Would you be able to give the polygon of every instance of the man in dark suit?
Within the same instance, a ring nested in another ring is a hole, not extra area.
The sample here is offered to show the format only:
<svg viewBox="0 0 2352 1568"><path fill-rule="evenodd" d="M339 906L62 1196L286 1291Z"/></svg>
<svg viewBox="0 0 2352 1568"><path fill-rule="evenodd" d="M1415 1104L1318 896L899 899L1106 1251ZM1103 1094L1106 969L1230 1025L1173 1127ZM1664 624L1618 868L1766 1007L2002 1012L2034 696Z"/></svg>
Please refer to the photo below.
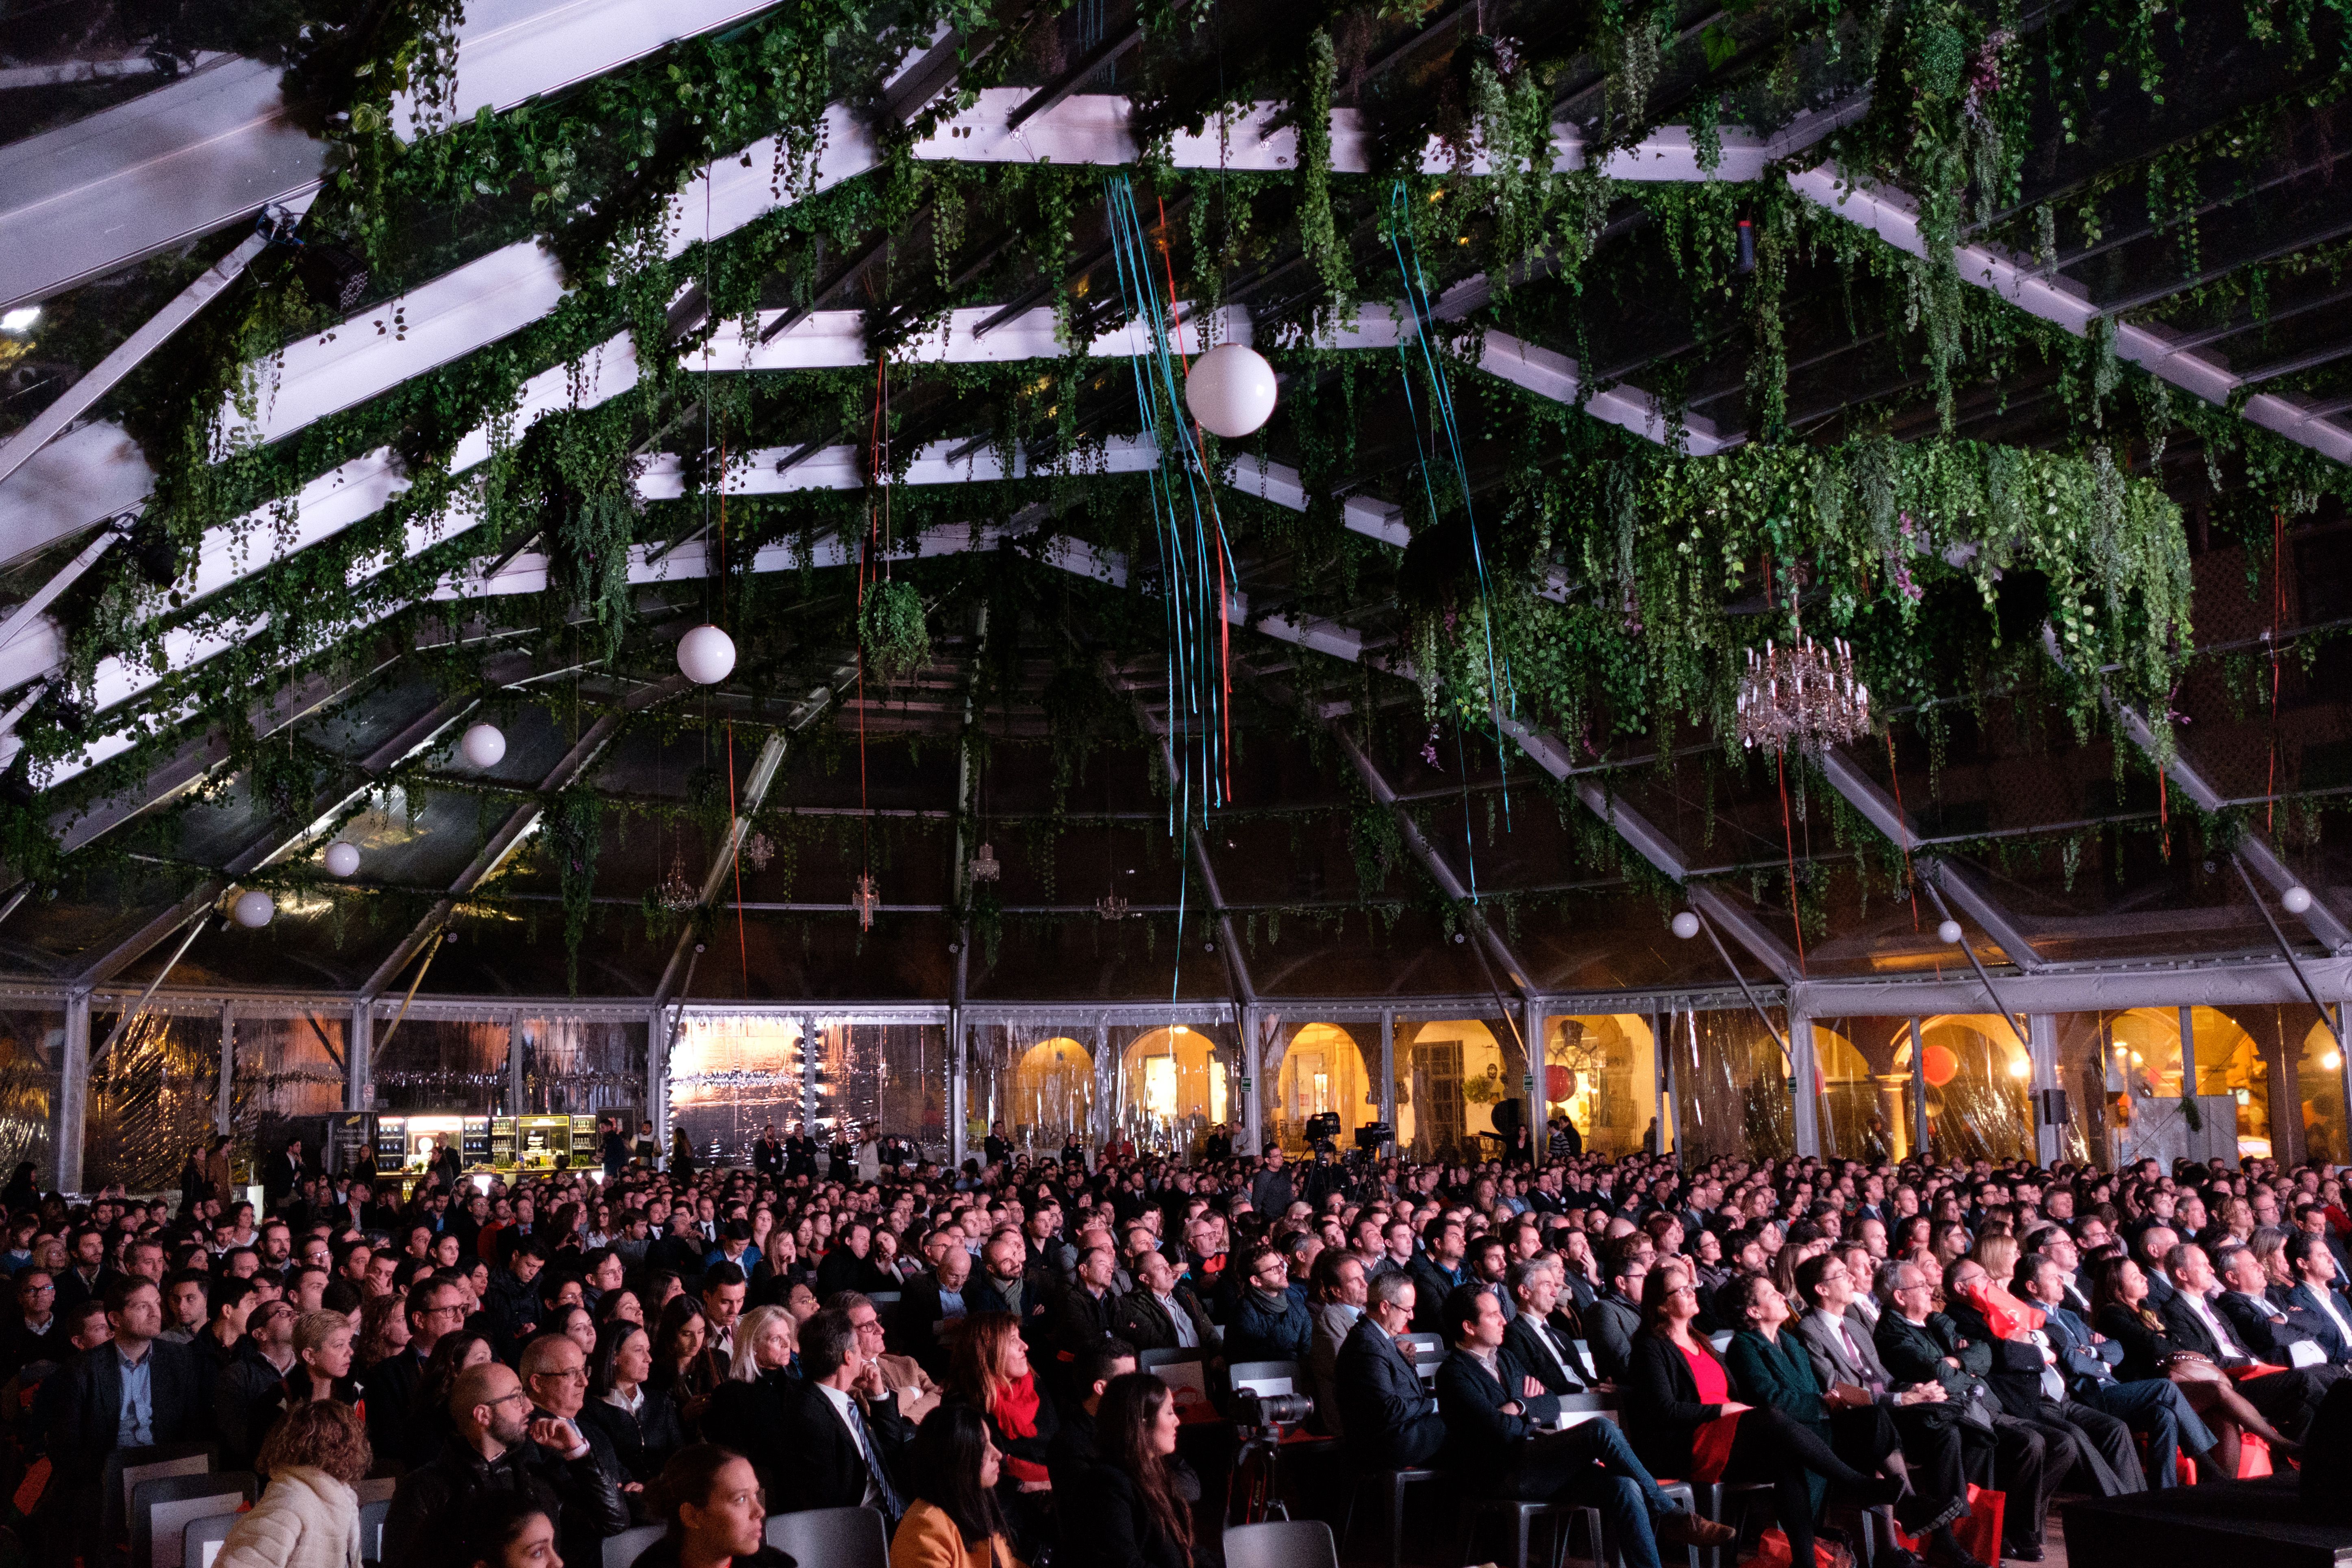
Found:
<svg viewBox="0 0 2352 1568"><path fill-rule="evenodd" d="M905 1510L907 1495L898 1471L915 1429L898 1411L895 1395L886 1387L877 1364L865 1353L846 1311L827 1308L810 1318L799 1331L803 1378L786 1396L784 1426L753 1458L772 1505L781 1512L864 1506L878 1510L892 1529Z"/></svg>
<svg viewBox="0 0 2352 1568"><path fill-rule="evenodd" d="M2297 1321L2284 1308L2270 1300L2267 1272L2250 1247L2226 1242L2216 1250L2212 1265L2226 1289L2211 1300L2247 1348L2263 1360L2282 1366L2328 1360L2315 1333ZM2342 1374L2333 1366L2325 1366L2323 1375L2332 1378ZM2297 1344L2309 1344L2310 1350L2297 1351Z"/></svg>
<svg viewBox="0 0 2352 1568"><path fill-rule="evenodd" d="M1118 1300L1113 1332L1139 1350L1199 1349L1206 1355L1214 1353L1220 1335L1190 1287L1181 1281L1165 1256L1156 1251L1140 1254L1136 1262L1137 1288Z"/></svg>
<svg viewBox="0 0 2352 1568"><path fill-rule="evenodd" d="M2169 1275L2168 1259L2180 1241L2179 1235L2166 1223L2158 1222L2144 1226L2131 1241L2132 1257L2138 1262L2149 1288L2146 1302L2147 1309L2162 1314L2173 1292L2174 1286Z"/></svg>
<svg viewBox="0 0 2352 1568"><path fill-rule="evenodd" d="M2178 1454L2184 1447L2193 1457L2206 1458L2216 1439L2176 1384L2165 1377L2123 1383L2115 1371L2125 1356L2122 1343L2099 1335L2063 1302L2063 1286L2059 1264L2045 1252L2022 1258L2013 1293L2043 1310L2043 1334L2071 1400L2121 1420L2147 1440L2147 1479L2158 1489L2175 1485Z"/></svg>
<svg viewBox="0 0 2352 1568"><path fill-rule="evenodd" d="M142 1278L121 1275L110 1285L104 1300L112 1340L79 1356L53 1376L68 1378L47 1446L56 1478L51 1490L62 1508L58 1522L78 1526L86 1539L94 1538L100 1510L100 1485L107 1458L117 1449L194 1441L209 1435L210 1405L203 1364L188 1346L158 1339L163 1330L163 1301L155 1284ZM91 1562L100 1554L94 1548L83 1553Z"/></svg>
<svg viewBox="0 0 2352 1568"><path fill-rule="evenodd" d="M2352 1363L2352 1302L2335 1283L2337 1265L2324 1237L2298 1231L2288 1237L2284 1249L2294 1282L2287 1287L2273 1287L2271 1298L2326 1352L2331 1363Z"/></svg>
<svg viewBox="0 0 2352 1568"><path fill-rule="evenodd" d="M773 1125L770 1124L763 1129L752 1150L752 1163L755 1173L781 1183L785 1161L785 1150Z"/></svg>
<svg viewBox="0 0 2352 1568"><path fill-rule="evenodd" d="M1633 1336L1640 1331L1640 1301L1652 1255L1647 1238L1637 1233L1619 1238L1611 1250L1611 1275L1607 1289L1582 1315L1589 1344L1599 1375L1605 1381L1622 1381L1630 1366Z"/></svg>
<svg viewBox="0 0 2352 1568"><path fill-rule="evenodd" d="M1370 1280L1366 1310L1340 1348L1337 1379L1346 1453L1360 1469L1414 1468L1433 1460L1446 1439L1447 1426L1434 1396L1424 1389L1411 1362L1394 1341L1410 1331L1416 1306L1416 1287L1408 1274L1396 1270Z"/></svg>
<svg viewBox="0 0 2352 1568"><path fill-rule="evenodd" d="M617 1487L599 1467L587 1437L570 1421L531 1417L528 1394L513 1370L494 1361L468 1368L456 1378L447 1403L451 1434L436 1458L400 1479L385 1520L383 1561L410 1568L464 1568L463 1537L449 1522L463 1517L470 1500L484 1492L508 1492L526 1497L549 1514L562 1542L601 1541L628 1528L629 1515Z"/></svg>
<svg viewBox="0 0 2352 1568"><path fill-rule="evenodd" d="M117 1272L106 1264L107 1247L104 1232L87 1225L73 1231L69 1245L71 1265L54 1278L57 1292L54 1308L61 1311L89 1300L103 1300Z"/></svg>
<svg viewBox="0 0 2352 1568"><path fill-rule="evenodd" d="M1027 1268L1028 1247L1020 1232L1007 1229L992 1236L983 1251L984 1277L966 1291L971 1311L1005 1311L1016 1317L1034 1359L1045 1359L1051 1352L1053 1283L1045 1270Z"/></svg>
<svg viewBox="0 0 2352 1568"><path fill-rule="evenodd" d="M2224 1367L2247 1367L2260 1359L2212 1299L2217 1293L2217 1281L2204 1251L2192 1243L2172 1247L2166 1260L2174 1290L2158 1310L2168 1336L2177 1348L2199 1353ZM2330 1381L2315 1374L2334 1368L2288 1368L2238 1383L2237 1391L2285 1436L2299 1441L2309 1426Z"/></svg>
<svg viewBox="0 0 2352 1568"><path fill-rule="evenodd" d="M968 1313L966 1291L972 1270L971 1255L959 1243L941 1248L935 1270L908 1282L889 1331L895 1352L910 1357L934 1379L945 1378L950 1338Z"/></svg>
<svg viewBox="0 0 2352 1568"><path fill-rule="evenodd" d="M1948 1528L1967 1510L1966 1465L1959 1412L1937 1384L1916 1384L1898 1387L1853 1308L1854 1276L1850 1259L1833 1251L1807 1259L1795 1271L1798 1316L1787 1327L1809 1353L1830 1412L1832 1447L1851 1464L1873 1457L1862 1448L1877 1441L1874 1407L1885 1410L1897 1433L1912 1494L1896 1504L1896 1518L1910 1534L1928 1537L1946 1562L1959 1561Z"/></svg>
<svg viewBox="0 0 2352 1568"><path fill-rule="evenodd" d="M409 1289L403 1310L411 1334L409 1344L366 1371L365 1401L372 1447L378 1455L415 1466L429 1461L437 1444L438 1423L425 1418L428 1413L414 1409L425 1366L440 1338L461 1328L466 1315L461 1287L424 1275Z"/></svg>
<svg viewBox="0 0 2352 1568"><path fill-rule="evenodd" d="M1417 1332L1442 1332L1437 1321L1444 1298L1454 1289L1469 1281L1464 1226L1459 1219L1450 1220L1442 1213L1429 1221L1423 1232L1423 1248L1406 1266L1417 1287Z"/></svg>
<svg viewBox="0 0 2352 1568"><path fill-rule="evenodd" d="M2008 1495L2002 1554L2026 1563L2043 1560L2042 1539L2051 1499L2061 1478L2073 1469L2078 1455L2072 1437L2018 1421L2002 1408L1984 1377L1993 1363L1989 1346L1961 1335L1948 1316L1933 1310L1935 1282L1926 1268L1900 1260L1887 1267L1887 1287L1894 1310L1882 1312L1874 1341L1882 1363L1897 1384L1937 1383L1961 1411L1961 1438L1972 1468L1980 1467L1989 1450L1998 1488Z"/></svg>
<svg viewBox="0 0 2352 1568"><path fill-rule="evenodd" d="M1536 1259L1514 1262L1506 1272L1505 1286L1515 1310L1505 1331L1505 1347L1527 1373L1536 1378L1549 1395L1583 1392L1585 1372L1570 1342L1559 1334L1550 1320L1558 1300L1559 1280L1551 1265Z"/></svg>
<svg viewBox="0 0 2352 1568"><path fill-rule="evenodd" d="M1737 1531L1680 1511L1663 1493L1612 1421L1591 1418L1560 1432L1548 1429L1559 1414L1559 1404L1506 1347L1506 1314L1493 1289L1463 1285L1442 1305L1440 1320L1454 1349L1437 1373L1437 1395L1447 1435L1441 1462L1472 1488L1501 1497L1579 1503L1600 1509L1627 1563L1641 1568L1658 1563L1658 1543L1717 1547L1737 1540Z"/></svg>
<svg viewBox="0 0 2352 1568"><path fill-rule="evenodd" d="M2134 1438L2126 1423L2089 1405L2074 1403L2053 1350L2024 1331L2002 1332L1992 1326L1976 1302L1992 1283L1986 1268L1970 1257L1955 1260L1947 1270L1947 1312L1963 1337L1987 1344L1992 1352L1992 1367L1985 1377L2008 1414L2044 1432L2072 1438L2084 1477L2101 1496L2123 1495L2147 1489Z"/></svg>

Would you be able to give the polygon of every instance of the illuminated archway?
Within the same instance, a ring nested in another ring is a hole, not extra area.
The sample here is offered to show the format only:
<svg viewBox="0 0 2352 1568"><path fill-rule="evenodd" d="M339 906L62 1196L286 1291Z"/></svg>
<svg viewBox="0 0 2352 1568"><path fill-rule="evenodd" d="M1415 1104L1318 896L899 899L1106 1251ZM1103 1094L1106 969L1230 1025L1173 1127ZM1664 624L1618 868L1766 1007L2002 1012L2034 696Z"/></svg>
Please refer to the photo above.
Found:
<svg viewBox="0 0 2352 1568"><path fill-rule="evenodd" d="M1493 1108L1517 1089L1516 1082L1506 1085L1502 1047L1483 1021L1456 1019L1411 1025L1400 1019L1396 1032L1397 1134L1400 1147L1412 1159L1426 1161L1452 1150L1470 1158L1483 1157L1494 1145L1478 1134L1494 1131Z"/></svg>
<svg viewBox="0 0 2352 1568"><path fill-rule="evenodd" d="M1547 1119L1565 1113L1577 1129L1586 1152L1617 1155L1641 1151L1656 1110L1656 1045L1652 1021L1639 1014L1552 1016L1546 1020L1542 1087Z"/></svg>
<svg viewBox="0 0 2352 1568"><path fill-rule="evenodd" d="M1139 1147L1182 1152L1192 1148L1215 1124L1232 1121L1226 1064L1218 1055L1213 1037L1201 1030L1181 1024L1139 1034L1120 1051L1117 1118L1118 1129Z"/></svg>
<svg viewBox="0 0 2352 1568"><path fill-rule="evenodd" d="M1357 1127L1378 1119L1378 1105L1366 1103L1372 1081L1360 1047L1350 1034L1337 1026L1318 1023L1303 1026L1293 1037L1282 1059L1276 1088L1278 1097L1266 1107L1266 1131L1289 1153L1307 1152L1306 1123L1310 1117L1327 1111L1339 1116L1339 1147L1342 1152L1354 1146L1352 1133Z"/></svg>
<svg viewBox="0 0 2352 1568"><path fill-rule="evenodd" d="M1058 1148L1072 1131L1084 1136L1091 1128L1095 1085L1093 1052L1073 1038L1059 1037L1040 1041L1027 1048L1014 1063L1005 1108L1010 1141L1022 1148Z"/></svg>
<svg viewBox="0 0 2352 1568"><path fill-rule="evenodd" d="M1921 1021L1922 1072L1933 1157L1941 1160L2032 1158L2036 1149L2030 1115L2032 1059L2009 1022L1997 1014L1939 1015Z"/></svg>

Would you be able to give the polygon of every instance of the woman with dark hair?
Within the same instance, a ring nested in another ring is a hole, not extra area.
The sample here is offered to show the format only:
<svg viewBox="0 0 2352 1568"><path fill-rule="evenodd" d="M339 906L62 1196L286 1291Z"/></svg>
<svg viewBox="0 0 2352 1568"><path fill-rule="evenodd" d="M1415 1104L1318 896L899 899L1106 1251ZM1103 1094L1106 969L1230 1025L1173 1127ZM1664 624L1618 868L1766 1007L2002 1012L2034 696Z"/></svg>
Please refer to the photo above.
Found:
<svg viewBox="0 0 2352 1568"><path fill-rule="evenodd" d="M625 1471L639 1484L650 1484L668 1459L685 1446L685 1436L676 1405L667 1394L646 1387L653 1363L650 1338L640 1325L623 1321L605 1324L590 1362L590 1388L581 1415L583 1425L604 1432Z"/></svg>
<svg viewBox="0 0 2352 1568"><path fill-rule="evenodd" d="M707 1342L707 1326L701 1306L693 1297L683 1294L672 1299L663 1310L658 1326L653 1334L654 1363L648 1386L668 1394L683 1410L688 1401L705 1398L716 1389L707 1372L709 1361L702 1354Z"/></svg>
<svg viewBox="0 0 2352 1568"><path fill-rule="evenodd" d="M1154 1373L1136 1373L1112 1379L1102 1396L1096 1417L1097 1463L1087 1470L1073 1495L1061 1499L1061 1542L1056 1568L1194 1568L1195 1550L1192 1506L1202 1495L1199 1479L1175 1452L1181 1420L1170 1389Z"/></svg>
<svg viewBox="0 0 2352 1568"><path fill-rule="evenodd" d="M667 1533L635 1559L632 1568L796 1568L793 1558L764 1542L765 1500L751 1461L717 1444L696 1443L682 1449L667 1462L646 1495L649 1512L667 1526Z"/></svg>
<svg viewBox="0 0 2352 1568"><path fill-rule="evenodd" d="M2091 1299L2093 1329L2124 1346L2124 1360L2117 1372L2126 1382L2164 1378L2173 1381L2217 1438L2211 1457L2221 1479L2236 1479L2244 1432L2262 1437L2276 1454L2291 1458L2300 1454L2300 1446L2282 1434L2232 1384L2224 1370L2201 1353L2179 1347L2168 1336L2164 1320L2146 1305L2148 1289L2144 1271L2127 1257L2104 1258L2097 1266Z"/></svg>
<svg viewBox="0 0 2352 1568"><path fill-rule="evenodd" d="M1006 1523L994 1498L1003 1459L980 1413L966 1405L951 1403L934 1409L919 1428L908 1453L915 1495L890 1543L890 1568L1025 1568L1005 1540Z"/></svg>
<svg viewBox="0 0 2352 1568"><path fill-rule="evenodd" d="M473 1568L562 1568L553 1519L532 1498L505 1490L486 1490L476 1494L468 1502L463 1522L459 1560Z"/></svg>
<svg viewBox="0 0 2352 1568"><path fill-rule="evenodd" d="M1004 1485L1015 1493L1040 1493L1051 1489L1046 1468L1048 1450L1060 1425L1056 1410L1036 1383L1018 1321L1009 1313L985 1312L969 1315L950 1354L948 1384L950 1394L982 1415L989 1426L992 1441L1003 1457Z"/></svg>
<svg viewBox="0 0 2352 1568"><path fill-rule="evenodd" d="M1628 1373L1621 1382L1626 1435L1643 1463L1660 1479L1771 1482L1775 1489L1776 1516L1789 1542L1792 1563L1814 1563L1815 1477L1822 1478L1868 1507L1892 1503L1906 1492L1904 1480L1867 1476L1843 1462L1821 1436L1778 1408L1747 1403L1741 1388L1693 1325L1700 1305L1689 1268L1677 1260L1661 1260L1643 1282L1641 1331L1633 1337Z"/></svg>
<svg viewBox="0 0 2352 1568"><path fill-rule="evenodd" d="M419 1429L408 1435L404 1456L413 1466L425 1463L438 1456L456 1430L446 1407L457 1378L463 1371L495 1359L491 1342L481 1334L462 1330L442 1335L428 1357L410 1408L412 1423Z"/></svg>

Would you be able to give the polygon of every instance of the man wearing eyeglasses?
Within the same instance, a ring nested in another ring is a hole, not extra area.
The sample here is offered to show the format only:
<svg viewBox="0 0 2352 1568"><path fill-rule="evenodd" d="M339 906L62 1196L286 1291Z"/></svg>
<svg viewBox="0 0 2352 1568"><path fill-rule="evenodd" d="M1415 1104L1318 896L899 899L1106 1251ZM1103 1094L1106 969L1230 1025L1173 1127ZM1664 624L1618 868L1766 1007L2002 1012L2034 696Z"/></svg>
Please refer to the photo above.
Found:
<svg viewBox="0 0 2352 1568"><path fill-rule="evenodd" d="M463 1292L457 1285L426 1276L410 1287L404 1310L411 1337L407 1347L386 1357L367 1373L364 1389L371 1443L378 1455L418 1465L431 1458L433 1424L422 1419L425 1413L413 1408L427 1360L440 1339L462 1326L465 1315Z"/></svg>
<svg viewBox="0 0 2352 1568"><path fill-rule="evenodd" d="M15 1283L17 1314L9 1324L4 1349L0 1349L0 1375L10 1375L32 1362L59 1359L58 1352L51 1348L52 1331L56 1324L57 1288L52 1275L46 1269L28 1268L16 1274Z"/></svg>
<svg viewBox="0 0 2352 1568"><path fill-rule="evenodd" d="M466 1568L458 1532L448 1528L476 1495L487 1491L507 1491L527 1498L548 1513L558 1528L562 1553L568 1561L600 1563L603 1540L629 1527L629 1515L617 1488L598 1467L588 1442L570 1418L533 1415L530 1397L513 1370L495 1362L468 1368L457 1377L447 1404L454 1432L436 1458L400 1479L386 1520L382 1561L409 1568ZM582 1353L569 1340L555 1338L541 1343L565 1346L576 1362ZM567 1382L582 1385L574 1400L584 1399L584 1364ZM552 1363L526 1361L544 1376Z"/></svg>

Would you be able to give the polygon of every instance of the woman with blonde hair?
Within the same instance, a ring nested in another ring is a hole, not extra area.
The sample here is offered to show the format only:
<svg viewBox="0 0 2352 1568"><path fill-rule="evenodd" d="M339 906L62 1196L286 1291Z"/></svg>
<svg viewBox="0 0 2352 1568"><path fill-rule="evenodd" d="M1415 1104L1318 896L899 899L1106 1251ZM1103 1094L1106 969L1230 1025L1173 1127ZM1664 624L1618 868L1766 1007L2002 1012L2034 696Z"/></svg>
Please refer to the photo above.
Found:
<svg viewBox="0 0 2352 1568"><path fill-rule="evenodd" d="M261 1446L255 1468L268 1477L268 1487L253 1509L238 1517L215 1562L215 1568L359 1568L359 1504L354 1487L373 1463L362 1420L355 1410L332 1399L318 1399L294 1409L279 1422Z"/></svg>
<svg viewBox="0 0 2352 1568"><path fill-rule="evenodd" d="M732 1358L726 1380L710 1397L700 1422L706 1437L740 1453L761 1453L782 1427L798 1377L796 1368L798 1346L796 1326L788 1310L765 1305L745 1313L735 1327Z"/></svg>

